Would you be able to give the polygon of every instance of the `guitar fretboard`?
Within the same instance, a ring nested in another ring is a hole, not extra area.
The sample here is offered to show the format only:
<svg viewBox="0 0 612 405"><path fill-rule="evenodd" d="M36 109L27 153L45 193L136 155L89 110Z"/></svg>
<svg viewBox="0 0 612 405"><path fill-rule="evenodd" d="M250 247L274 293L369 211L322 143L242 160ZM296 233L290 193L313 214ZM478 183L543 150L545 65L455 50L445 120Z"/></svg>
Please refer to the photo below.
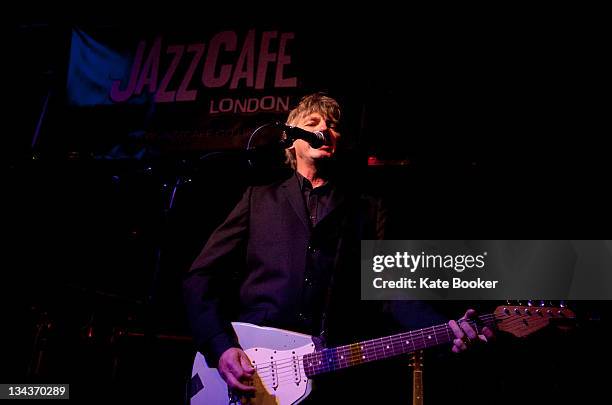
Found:
<svg viewBox="0 0 612 405"><path fill-rule="evenodd" d="M384 359L451 342L456 337L447 323L380 338L373 339L348 345L329 348L303 356L304 370L308 377L349 367L373 361ZM494 328L495 321L491 315L480 316L480 324Z"/></svg>

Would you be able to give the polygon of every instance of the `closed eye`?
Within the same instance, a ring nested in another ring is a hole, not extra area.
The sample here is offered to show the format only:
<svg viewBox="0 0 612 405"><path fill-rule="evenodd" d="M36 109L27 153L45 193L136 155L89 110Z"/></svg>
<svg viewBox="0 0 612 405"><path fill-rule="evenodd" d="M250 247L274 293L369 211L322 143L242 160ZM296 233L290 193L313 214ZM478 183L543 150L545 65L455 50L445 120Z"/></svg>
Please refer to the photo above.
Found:
<svg viewBox="0 0 612 405"><path fill-rule="evenodd" d="M333 121L326 121L326 127L332 130L336 130L337 128L337 123Z"/></svg>

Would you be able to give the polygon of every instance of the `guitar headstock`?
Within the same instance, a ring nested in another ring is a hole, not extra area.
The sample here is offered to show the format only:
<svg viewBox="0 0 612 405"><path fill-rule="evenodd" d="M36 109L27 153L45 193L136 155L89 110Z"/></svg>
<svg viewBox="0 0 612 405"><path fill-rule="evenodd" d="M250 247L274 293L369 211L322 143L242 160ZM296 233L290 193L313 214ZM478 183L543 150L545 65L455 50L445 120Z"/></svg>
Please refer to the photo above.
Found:
<svg viewBox="0 0 612 405"><path fill-rule="evenodd" d="M424 352L423 350L419 350L410 354L410 364L409 362L410 367L412 367L414 371L418 371L422 370L424 361Z"/></svg>
<svg viewBox="0 0 612 405"><path fill-rule="evenodd" d="M498 329L512 334L518 337L525 337L547 326L552 323L557 323L561 326L566 326L568 321L575 320L575 313L563 305L555 306L548 306L542 301L540 305L507 305L497 307L494 313Z"/></svg>

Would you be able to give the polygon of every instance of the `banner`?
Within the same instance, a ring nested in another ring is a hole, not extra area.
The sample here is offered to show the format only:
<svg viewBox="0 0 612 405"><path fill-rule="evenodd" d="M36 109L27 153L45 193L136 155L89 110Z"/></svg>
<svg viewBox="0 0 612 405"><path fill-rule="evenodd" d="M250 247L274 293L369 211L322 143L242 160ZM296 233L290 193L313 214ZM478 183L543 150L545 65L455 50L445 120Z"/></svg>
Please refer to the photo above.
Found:
<svg viewBox="0 0 612 405"><path fill-rule="evenodd" d="M124 147L119 148L110 139L135 143L159 153L174 151L189 151L244 148L252 131L264 123L286 118L288 111L295 106L304 92L301 88L305 80L304 66L299 66L298 46L301 34L292 30L251 28L235 30L229 29L207 32L203 30L163 33L128 33L124 31L96 33L74 28L72 32L71 47L67 81L67 102L74 118L70 129L89 138L96 145L105 144L111 148L107 158L122 157Z"/></svg>

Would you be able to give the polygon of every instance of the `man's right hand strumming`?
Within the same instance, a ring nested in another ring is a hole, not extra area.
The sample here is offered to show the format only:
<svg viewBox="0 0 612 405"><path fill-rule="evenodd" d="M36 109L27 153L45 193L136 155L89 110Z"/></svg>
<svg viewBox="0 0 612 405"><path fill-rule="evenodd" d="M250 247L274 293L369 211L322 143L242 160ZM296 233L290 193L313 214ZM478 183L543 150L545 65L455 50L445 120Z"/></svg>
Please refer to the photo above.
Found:
<svg viewBox="0 0 612 405"><path fill-rule="evenodd" d="M255 387L251 385L246 385L242 383L252 379L255 373L255 369L251 366L249 358L244 351L238 348L230 348L221 355L218 365L218 370L221 376L225 381L231 390L247 393L255 391Z"/></svg>

